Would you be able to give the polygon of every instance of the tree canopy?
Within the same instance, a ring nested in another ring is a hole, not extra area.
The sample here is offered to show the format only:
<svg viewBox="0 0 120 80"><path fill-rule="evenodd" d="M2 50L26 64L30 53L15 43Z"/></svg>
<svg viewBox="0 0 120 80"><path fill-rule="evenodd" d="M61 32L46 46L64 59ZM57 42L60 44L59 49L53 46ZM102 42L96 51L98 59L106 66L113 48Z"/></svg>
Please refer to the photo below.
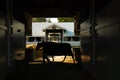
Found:
<svg viewBox="0 0 120 80"><path fill-rule="evenodd" d="M36 17L34 18L32 18L32 22L46 22L47 21L46 18L42 18Z"/></svg>
<svg viewBox="0 0 120 80"><path fill-rule="evenodd" d="M58 17L58 22L74 22L74 20L75 19L71 18L67 17L69 18L63 17L59 18Z"/></svg>
<svg viewBox="0 0 120 80"><path fill-rule="evenodd" d="M33 19L32 17L32 22L51 22L50 18L46 18L34 17ZM74 22L74 18L69 17L65 18L67 17L60 17L59 19L58 17L58 22Z"/></svg>

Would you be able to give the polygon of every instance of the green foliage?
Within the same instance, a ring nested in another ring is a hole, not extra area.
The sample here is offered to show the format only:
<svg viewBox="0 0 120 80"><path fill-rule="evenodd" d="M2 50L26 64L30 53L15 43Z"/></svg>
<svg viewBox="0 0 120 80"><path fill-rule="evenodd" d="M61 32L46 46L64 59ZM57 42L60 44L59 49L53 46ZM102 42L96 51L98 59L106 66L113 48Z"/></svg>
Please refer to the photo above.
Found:
<svg viewBox="0 0 120 80"><path fill-rule="evenodd" d="M50 23L51 22L50 18L46 18L48 19L46 21Z"/></svg>
<svg viewBox="0 0 120 80"><path fill-rule="evenodd" d="M72 18L66 18L62 17L64 18L58 18L58 22L74 22L74 19Z"/></svg>
<svg viewBox="0 0 120 80"><path fill-rule="evenodd" d="M50 18L44 18L34 17L33 19L32 17L32 22L51 22ZM74 19L70 17L65 18L67 17L60 17L62 18L58 18L58 22L74 22Z"/></svg>
<svg viewBox="0 0 120 80"><path fill-rule="evenodd" d="M46 18L41 18L35 17L37 18L32 18L32 22L46 22Z"/></svg>

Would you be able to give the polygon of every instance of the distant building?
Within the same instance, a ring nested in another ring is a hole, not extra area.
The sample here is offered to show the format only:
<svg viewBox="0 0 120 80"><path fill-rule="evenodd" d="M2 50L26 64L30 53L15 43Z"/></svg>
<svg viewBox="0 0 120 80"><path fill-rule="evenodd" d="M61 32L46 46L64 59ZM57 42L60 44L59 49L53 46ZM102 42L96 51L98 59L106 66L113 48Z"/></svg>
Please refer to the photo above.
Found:
<svg viewBox="0 0 120 80"><path fill-rule="evenodd" d="M40 22L42 23L37 22L33 22L32 25L32 36L27 36L27 43L32 42L36 43L36 42L40 41L38 42L42 41L51 42L66 43L70 43L72 46L76 47L80 46L80 38L79 36L75 36L74 31L74 22L66 22L52 23Z"/></svg>
<svg viewBox="0 0 120 80"><path fill-rule="evenodd" d="M44 22L38 23L40 22L35 22L33 23L32 24L32 36L45 36L45 32L42 30L47 29L54 29L52 28L56 27L56 29L60 29L60 28L65 30L64 34L62 35L65 36L74 36L74 22L66 22L52 23L48 23Z"/></svg>

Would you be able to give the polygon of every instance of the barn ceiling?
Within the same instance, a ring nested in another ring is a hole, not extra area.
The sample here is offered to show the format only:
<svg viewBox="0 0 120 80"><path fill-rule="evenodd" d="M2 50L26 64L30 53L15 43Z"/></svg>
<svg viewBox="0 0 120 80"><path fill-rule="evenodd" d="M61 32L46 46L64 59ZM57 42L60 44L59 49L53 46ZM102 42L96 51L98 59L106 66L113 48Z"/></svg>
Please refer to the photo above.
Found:
<svg viewBox="0 0 120 80"><path fill-rule="evenodd" d="M80 11L81 17L83 18L87 18L89 15L90 4L90 0L10 0L12 4L12 6L13 16L18 19L23 21L23 19L25 15L25 13L27 13L31 15L33 17L73 17L76 13L76 12ZM96 12L103 8L109 1L112 1L110 0L95 0L95 8ZM6 12L6 1L8 0L1 0L0 2L1 8L0 10L3 12Z"/></svg>

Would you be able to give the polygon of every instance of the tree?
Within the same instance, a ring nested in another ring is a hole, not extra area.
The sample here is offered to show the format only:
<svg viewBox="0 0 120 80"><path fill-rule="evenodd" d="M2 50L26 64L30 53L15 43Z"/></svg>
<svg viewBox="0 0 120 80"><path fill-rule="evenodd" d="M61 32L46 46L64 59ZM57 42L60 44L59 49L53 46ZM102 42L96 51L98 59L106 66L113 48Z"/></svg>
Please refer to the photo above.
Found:
<svg viewBox="0 0 120 80"><path fill-rule="evenodd" d="M46 22L52 23L51 22L50 18L46 18Z"/></svg>
<svg viewBox="0 0 120 80"><path fill-rule="evenodd" d="M74 22L74 19L73 18L69 18L61 17L63 18L58 18L58 22Z"/></svg>
<svg viewBox="0 0 120 80"><path fill-rule="evenodd" d="M32 22L46 22L47 21L46 18L42 18L36 17L34 18L32 18Z"/></svg>

